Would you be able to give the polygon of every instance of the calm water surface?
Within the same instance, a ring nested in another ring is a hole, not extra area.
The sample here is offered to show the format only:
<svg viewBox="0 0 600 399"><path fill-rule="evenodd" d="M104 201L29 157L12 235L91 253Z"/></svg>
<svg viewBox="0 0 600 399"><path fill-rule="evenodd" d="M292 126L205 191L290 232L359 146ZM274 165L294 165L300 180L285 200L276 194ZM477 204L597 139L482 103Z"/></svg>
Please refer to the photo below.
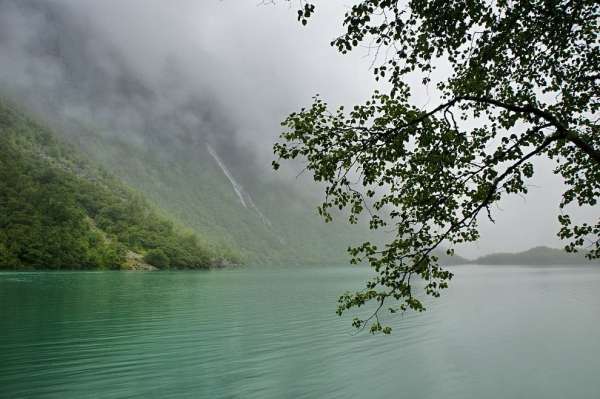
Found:
<svg viewBox="0 0 600 399"><path fill-rule="evenodd" d="M555 267L549 268L457 266L451 287L440 300L429 301L427 313L398 316L388 321L394 326L393 336L353 335L350 326L352 315L339 319L334 313L337 296L347 289L360 287L367 274L363 269L335 267L253 268L209 272L151 273L100 272L80 273L0 273L0 398L446 398L600 398L600 267Z"/></svg>

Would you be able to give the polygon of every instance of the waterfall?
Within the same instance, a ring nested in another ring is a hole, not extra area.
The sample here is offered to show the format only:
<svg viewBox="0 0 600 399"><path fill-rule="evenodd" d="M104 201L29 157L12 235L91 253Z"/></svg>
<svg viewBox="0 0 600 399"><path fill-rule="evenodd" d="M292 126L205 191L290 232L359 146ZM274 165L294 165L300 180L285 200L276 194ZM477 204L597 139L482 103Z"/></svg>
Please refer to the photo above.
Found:
<svg viewBox="0 0 600 399"><path fill-rule="evenodd" d="M215 160L231 184L241 203L245 208L248 208L247 204L244 198L243 187L235 180L226 166L212 147L208 144L206 144L209 153Z"/></svg>
<svg viewBox="0 0 600 399"><path fill-rule="evenodd" d="M248 193L244 190L243 186L236 181L227 167L221 159L213 148L208 144L206 144L209 153L214 159L229 181L240 202L245 208L253 210L267 227L271 228L272 224L270 220L261 212L252 199ZM280 237L280 242L284 243Z"/></svg>

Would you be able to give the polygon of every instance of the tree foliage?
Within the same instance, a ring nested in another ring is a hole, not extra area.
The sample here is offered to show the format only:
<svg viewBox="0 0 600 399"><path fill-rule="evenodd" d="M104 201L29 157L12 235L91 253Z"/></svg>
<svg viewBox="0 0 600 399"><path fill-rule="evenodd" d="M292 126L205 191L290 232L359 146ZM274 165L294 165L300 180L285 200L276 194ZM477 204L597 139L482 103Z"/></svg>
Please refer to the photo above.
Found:
<svg viewBox="0 0 600 399"><path fill-rule="evenodd" d="M483 215L494 221L493 205L509 194L526 194L535 170L533 161L543 156L552 160L554 173L562 176L567 188L562 197L559 236L567 241L567 252L587 245L590 258L600 257L600 222L576 225L568 215L568 205L596 206L600 195L599 72L599 3L590 0L498 1L460 0L453 1L417 0L407 1L361 0L344 14L343 33L330 44L344 54L365 46L373 57L373 73L382 84L369 100L350 109L332 108L317 95L312 105L290 115L282 124L286 129L273 149L280 160L302 158L316 181L325 183L325 199L319 210L328 221L332 207L350 210L350 222L357 223L359 215L366 212L372 229L384 228L393 232L392 238L381 247L368 242L350 250L354 262L368 260L377 273L364 290L340 297L338 314L375 300L377 309L370 318L354 320L355 327L370 327L372 332L390 332L378 321L378 313L391 299L390 312L425 309L413 286L415 277L421 277L425 293L437 297L453 275L442 268L433 252L443 244L451 254L455 245L479 239L478 216ZM297 14L303 25L315 12L314 4L303 2ZM438 97L436 104L421 106L414 98L428 90ZM418 78L423 86L412 89L408 82Z"/></svg>
<svg viewBox="0 0 600 399"><path fill-rule="evenodd" d="M156 267L161 268L168 268L170 260L164 252L160 249L152 249L144 256L144 260L150 264Z"/></svg>

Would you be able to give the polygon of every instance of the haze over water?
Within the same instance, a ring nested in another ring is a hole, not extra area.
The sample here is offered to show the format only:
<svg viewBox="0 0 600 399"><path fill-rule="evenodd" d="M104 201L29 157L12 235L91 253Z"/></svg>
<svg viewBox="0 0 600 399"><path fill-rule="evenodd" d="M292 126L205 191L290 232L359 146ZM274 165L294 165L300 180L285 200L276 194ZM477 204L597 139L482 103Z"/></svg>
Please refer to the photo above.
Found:
<svg viewBox="0 0 600 399"><path fill-rule="evenodd" d="M209 272L149 273L100 272L78 273L0 273L0 398L166 398L363 398L368 397L451 398L600 398L600 267L518 267L464 266L454 268L456 276L440 300L428 301L427 313L409 314L388 320L395 327L391 336L372 336L365 332L355 335L350 327L351 315L341 318L334 314L337 296L346 290L360 288L366 276L365 269L337 267L261 267Z"/></svg>

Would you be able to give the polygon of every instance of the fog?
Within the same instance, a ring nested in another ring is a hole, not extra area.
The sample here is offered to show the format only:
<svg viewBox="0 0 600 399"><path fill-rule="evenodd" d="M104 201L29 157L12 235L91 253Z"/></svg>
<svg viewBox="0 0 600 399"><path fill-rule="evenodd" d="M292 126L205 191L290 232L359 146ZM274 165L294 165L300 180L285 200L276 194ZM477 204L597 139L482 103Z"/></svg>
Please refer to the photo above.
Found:
<svg viewBox="0 0 600 399"><path fill-rule="evenodd" d="M345 5L328 1L319 5L316 15L305 28L296 22L296 9L285 1L260 5L258 0L235 1L231 0L50 0L44 1L0 0L0 91L18 97L36 111L69 122L85 123L109 134L118 134L142 145L149 136L165 140L204 140L210 142L230 164L254 165L252 171L271 179L275 176L270 170L273 143L280 132L280 123L286 115L309 103L316 92L333 105L362 102L377 85L369 69L372 59L366 49L349 55L340 55L328 43L339 33ZM516 196L504 200L495 212L496 224L482 220L482 239L477 243L460 249L459 253L471 257L495 251L517 251L540 245L559 247L557 218L559 198L563 189L561 181L551 173L552 164L543 161L537 163L535 183L526 199ZM431 93L414 83L415 100L424 104L431 101ZM597 215L592 208L575 211L581 219ZM287 179L294 175L293 171L282 176Z"/></svg>

